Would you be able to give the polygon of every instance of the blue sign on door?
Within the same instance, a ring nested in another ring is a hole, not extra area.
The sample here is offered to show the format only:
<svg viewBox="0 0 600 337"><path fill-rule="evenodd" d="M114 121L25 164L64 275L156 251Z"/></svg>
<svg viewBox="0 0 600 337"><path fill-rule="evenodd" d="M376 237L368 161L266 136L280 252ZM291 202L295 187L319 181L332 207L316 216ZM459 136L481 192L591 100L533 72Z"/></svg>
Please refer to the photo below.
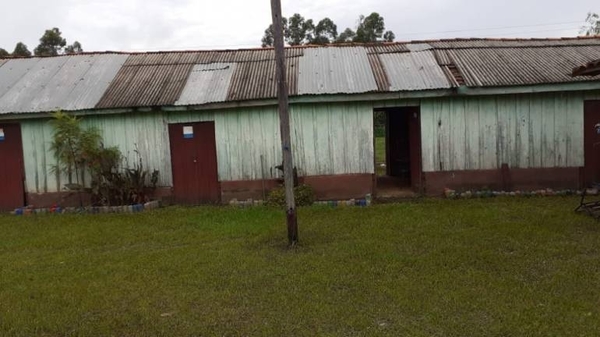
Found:
<svg viewBox="0 0 600 337"><path fill-rule="evenodd" d="M185 139L189 139L193 138L194 135L193 126L184 126L183 129L183 136Z"/></svg>
<svg viewBox="0 0 600 337"><path fill-rule="evenodd" d="M0 141L4 141L5 138L4 129L0 128Z"/></svg>

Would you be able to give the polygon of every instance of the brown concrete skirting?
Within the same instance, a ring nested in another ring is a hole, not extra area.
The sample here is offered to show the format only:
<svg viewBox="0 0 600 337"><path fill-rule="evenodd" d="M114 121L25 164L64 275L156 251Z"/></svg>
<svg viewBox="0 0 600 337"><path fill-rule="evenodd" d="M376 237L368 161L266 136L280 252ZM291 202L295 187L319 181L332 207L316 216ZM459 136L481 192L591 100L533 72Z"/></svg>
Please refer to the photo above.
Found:
<svg viewBox="0 0 600 337"><path fill-rule="evenodd" d="M577 189L581 187L580 167L558 168L541 168L519 169L510 169L507 165L503 165L501 169L497 170L472 170L440 172L424 172L426 195L441 195L446 187L455 190L478 190L486 188L499 191L503 190L508 191L520 190L527 191L546 188L559 189Z"/></svg>
<svg viewBox="0 0 600 337"><path fill-rule="evenodd" d="M91 203L91 194L84 192L80 194L72 191L66 192L35 193L26 193L27 205L37 208L47 208L55 205L63 207L79 207L82 200L83 206L89 206ZM158 187L150 197L152 200L162 200L169 199L172 194L172 187Z"/></svg>
<svg viewBox="0 0 600 337"><path fill-rule="evenodd" d="M315 194L317 200L343 200L363 198L368 194L373 194L373 174L349 174L347 175L308 176L304 177L304 182L314 188Z"/></svg>
<svg viewBox="0 0 600 337"><path fill-rule="evenodd" d="M311 186L315 192L315 196L317 200L344 200L356 198L363 198L368 194L372 194L373 186L373 176L370 174L349 174L343 175L309 176L299 177L299 183L303 183ZM258 200L263 200L263 186L265 196L270 191L278 187L280 183L275 179L264 180L232 181L221 181L222 202L227 203L232 199L243 200L251 199Z"/></svg>
<svg viewBox="0 0 600 337"><path fill-rule="evenodd" d="M225 181L221 181L221 201L224 203L229 203L232 199L243 200L253 199L256 200L264 200L270 191L278 186L278 181L275 179L266 179L264 180Z"/></svg>

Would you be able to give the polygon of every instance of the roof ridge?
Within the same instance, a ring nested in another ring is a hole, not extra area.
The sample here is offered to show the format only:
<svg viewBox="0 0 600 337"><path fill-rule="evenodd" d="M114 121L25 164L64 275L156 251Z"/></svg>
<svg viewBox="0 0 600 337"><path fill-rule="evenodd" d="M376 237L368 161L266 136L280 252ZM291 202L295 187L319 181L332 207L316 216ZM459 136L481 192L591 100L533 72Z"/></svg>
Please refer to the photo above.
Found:
<svg viewBox="0 0 600 337"><path fill-rule="evenodd" d="M318 48L351 47L365 47L390 46L418 44L453 42L470 42L479 41L502 42L532 42L573 41L596 40L600 41L600 35L595 36L559 37L555 38L465 38L431 39L387 42L363 43L351 42L322 45L316 45L286 46L285 50ZM134 55L168 54L171 53L179 54L192 53L208 53L212 52L217 53L270 51L274 47L256 47L254 48L222 49L199 49L195 50L189 49L185 50L153 51L92 51L75 54L65 54L53 56L37 56L33 55L28 57L16 57L0 58L0 60L39 58L61 57L83 55L103 55L107 54ZM473 46L469 47L453 47L450 49L471 48L504 48L501 46ZM537 46L522 46L525 47L539 47ZM437 47L436 49L449 49ZM538 46L542 48L548 46ZM506 46L513 48L515 46ZM563 45L567 47L570 45Z"/></svg>

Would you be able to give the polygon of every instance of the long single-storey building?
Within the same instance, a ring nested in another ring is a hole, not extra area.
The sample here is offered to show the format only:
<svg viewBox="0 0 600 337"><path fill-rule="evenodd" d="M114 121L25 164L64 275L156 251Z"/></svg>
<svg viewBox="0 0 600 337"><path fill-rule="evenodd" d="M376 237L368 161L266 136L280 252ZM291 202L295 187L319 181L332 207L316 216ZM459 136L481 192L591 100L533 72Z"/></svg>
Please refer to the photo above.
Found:
<svg viewBox="0 0 600 337"><path fill-rule="evenodd" d="M294 46L286 49L287 78L289 85L293 155L300 179L314 188L318 199L346 199L377 195L380 187L376 173L374 130L374 113L386 114L386 175L398 178L394 186L429 195L441 195L444 188L461 189L484 188L503 190L549 188L578 188L600 177L600 74L573 76L573 69L600 59L600 37L552 39L461 39L368 45ZM0 60L0 210L30 204L42 206L64 201L66 179L49 169L57 162L48 148L53 132L49 113L60 110L82 116L84 124L101 129L106 145L116 145L132 162L138 150L147 168L160 170L157 197L170 197L180 203L227 202L232 199L260 198L277 184L281 155L276 93L274 51L270 49L129 53L112 52Z"/></svg>

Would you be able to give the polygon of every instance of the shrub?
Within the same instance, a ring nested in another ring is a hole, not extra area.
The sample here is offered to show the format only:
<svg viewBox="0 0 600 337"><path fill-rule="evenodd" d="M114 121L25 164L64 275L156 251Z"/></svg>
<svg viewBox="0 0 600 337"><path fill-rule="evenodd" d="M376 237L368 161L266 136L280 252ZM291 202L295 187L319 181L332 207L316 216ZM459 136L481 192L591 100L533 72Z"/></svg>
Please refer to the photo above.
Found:
<svg viewBox="0 0 600 337"><path fill-rule="evenodd" d="M309 206L313 204L315 199L314 192L313 188L308 185L304 184L298 186L294 188L294 194L295 198L296 206ZM275 189L270 192L267 198L267 205L282 208L284 208L286 204L285 195L285 188L282 186Z"/></svg>
<svg viewBox="0 0 600 337"><path fill-rule="evenodd" d="M126 205L142 203L149 201L148 193L156 188L159 172L155 170L151 172L145 169L139 151L135 150L138 158L132 169L126 161L123 166L124 159L118 147L105 147L100 131L96 128L82 128L81 119L59 111L52 115L51 123L54 129L53 139L50 147L58 163L53 169L58 174L66 174L69 180L67 185L77 190L80 196L80 207L84 203L80 193L84 190L86 172L91 176L90 191L94 205ZM74 175L76 183L71 182Z"/></svg>

